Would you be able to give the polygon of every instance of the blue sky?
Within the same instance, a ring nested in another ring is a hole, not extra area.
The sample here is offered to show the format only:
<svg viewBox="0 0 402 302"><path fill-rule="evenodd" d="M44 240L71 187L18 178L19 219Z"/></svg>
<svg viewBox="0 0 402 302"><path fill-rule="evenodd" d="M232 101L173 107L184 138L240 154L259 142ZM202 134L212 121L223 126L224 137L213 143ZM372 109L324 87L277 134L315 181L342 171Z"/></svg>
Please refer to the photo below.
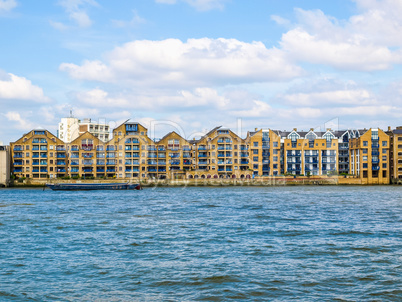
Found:
<svg viewBox="0 0 402 302"><path fill-rule="evenodd" d="M190 138L217 125L225 125L239 132L240 119L242 136L256 127L277 129L344 128L394 127L402 124L401 94L402 90L401 70L402 56L402 2L398 0L334 0L330 1L298 0L277 1L269 0L139 0L135 1L57 0L32 1L24 0L0 0L0 39L1 43L0 70L0 141L7 143L16 139L33 128L41 127L56 133L57 125L61 118L69 115L70 108L78 118L105 119L112 126L130 118L156 130L155 135L160 136L171 130L179 130L185 137Z"/></svg>

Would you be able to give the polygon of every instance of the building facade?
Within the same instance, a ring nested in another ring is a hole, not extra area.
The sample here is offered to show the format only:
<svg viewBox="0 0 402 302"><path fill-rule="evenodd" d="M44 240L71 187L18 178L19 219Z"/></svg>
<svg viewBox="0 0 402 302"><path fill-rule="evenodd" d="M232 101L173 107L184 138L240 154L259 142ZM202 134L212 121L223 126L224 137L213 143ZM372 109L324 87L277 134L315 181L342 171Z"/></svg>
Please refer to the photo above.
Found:
<svg viewBox="0 0 402 302"><path fill-rule="evenodd" d="M159 179L196 178L236 178L271 177L287 175L322 176L342 174L361 179L361 183L374 184L386 184L393 180L402 179L402 127L385 132L380 129L333 131L329 128L325 132L310 130L306 132L295 129L289 132L269 129L257 129L248 133L244 139L229 129L220 126L213 129L198 139L188 140L174 131L167 134L160 140L153 140L148 137L148 130L139 123L126 121L113 130L113 138L106 142L87 130L69 143L65 143L47 130L40 129L32 130L10 145L12 173L17 177L22 177L38 179L68 177L79 178Z"/></svg>
<svg viewBox="0 0 402 302"><path fill-rule="evenodd" d="M363 183L372 184L389 184L390 180L390 137L385 132L380 129L370 129L368 130L360 130L357 137L352 137L349 143L350 161L349 173L361 179Z"/></svg>
<svg viewBox="0 0 402 302"><path fill-rule="evenodd" d="M10 144L12 160L12 171L16 177L22 177L40 179L63 177L68 176L67 168L68 164L65 143L47 130L37 129L29 132L15 142Z"/></svg>
<svg viewBox="0 0 402 302"><path fill-rule="evenodd" d="M9 146L6 146L1 143L0 144L0 186L8 186L8 185L10 181L10 150Z"/></svg>
<svg viewBox="0 0 402 302"><path fill-rule="evenodd" d="M397 183L402 181L402 127L397 127L393 131L389 126L387 133L390 138L390 174L392 183Z"/></svg>
<svg viewBox="0 0 402 302"><path fill-rule="evenodd" d="M334 132L329 129L325 132L318 132L311 129L307 132L299 132L295 129L289 133L285 132L281 133L282 137L284 158L284 171L286 174L299 175L309 175L320 176L338 172L338 140Z"/></svg>

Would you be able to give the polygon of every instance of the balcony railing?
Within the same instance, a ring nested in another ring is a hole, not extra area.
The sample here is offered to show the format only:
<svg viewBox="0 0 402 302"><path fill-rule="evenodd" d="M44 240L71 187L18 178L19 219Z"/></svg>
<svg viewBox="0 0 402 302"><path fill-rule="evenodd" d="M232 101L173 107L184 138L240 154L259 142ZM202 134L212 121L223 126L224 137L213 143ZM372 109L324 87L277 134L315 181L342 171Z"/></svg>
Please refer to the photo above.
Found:
<svg viewBox="0 0 402 302"><path fill-rule="evenodd" d="M22 151L23 150L21 146L16 146L12 149L15 151Z"/></svg>

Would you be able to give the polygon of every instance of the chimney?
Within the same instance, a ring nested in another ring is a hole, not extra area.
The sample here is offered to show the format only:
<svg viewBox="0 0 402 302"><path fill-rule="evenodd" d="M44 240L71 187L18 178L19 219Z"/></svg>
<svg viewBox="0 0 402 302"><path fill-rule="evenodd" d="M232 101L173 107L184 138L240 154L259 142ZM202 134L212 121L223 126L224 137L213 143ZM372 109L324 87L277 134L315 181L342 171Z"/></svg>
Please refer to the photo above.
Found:
<svg viewBox="0 0 402 302"><path fill-rule="evenodd" d="M255 128L255 132L259 131L258 130L258 128Z"/></svg>
<svg viewBox="0 0 402 302"><path fill-rule="evenodd" d="M391 126L388 126L388 131L391 131Z"/></svg>
<svg viewBox="0 0 402 302"><path fill-rule="evenodd" d="M310 131L314 131L314 128L310 128Z"/></svg>
<svg viewBox="0 0 402 302"><path fill-rule="evenodd" d="M328 131L332 131L331 128L327 128L326 130Z"/></svg>
<svg viewBox="0 0 402 302"><path fill-rule="evenodd" d="M297 128L293 128L293 131L297 131Z"/></svg>

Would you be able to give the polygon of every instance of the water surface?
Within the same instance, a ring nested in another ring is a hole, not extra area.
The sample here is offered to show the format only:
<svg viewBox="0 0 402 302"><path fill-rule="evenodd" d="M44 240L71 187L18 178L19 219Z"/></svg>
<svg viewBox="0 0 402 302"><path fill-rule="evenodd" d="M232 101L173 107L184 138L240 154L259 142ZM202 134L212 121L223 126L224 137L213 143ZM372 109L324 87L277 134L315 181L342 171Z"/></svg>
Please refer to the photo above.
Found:
<svg viewBox="0 0 402 302"><path fill-rule="evenodd" d="M402 301L402 188L391 186L359 187L308 187L222 187L160 188L135 191L57 192L38 189L0 189L0 301L241 301Z"/></svg>

